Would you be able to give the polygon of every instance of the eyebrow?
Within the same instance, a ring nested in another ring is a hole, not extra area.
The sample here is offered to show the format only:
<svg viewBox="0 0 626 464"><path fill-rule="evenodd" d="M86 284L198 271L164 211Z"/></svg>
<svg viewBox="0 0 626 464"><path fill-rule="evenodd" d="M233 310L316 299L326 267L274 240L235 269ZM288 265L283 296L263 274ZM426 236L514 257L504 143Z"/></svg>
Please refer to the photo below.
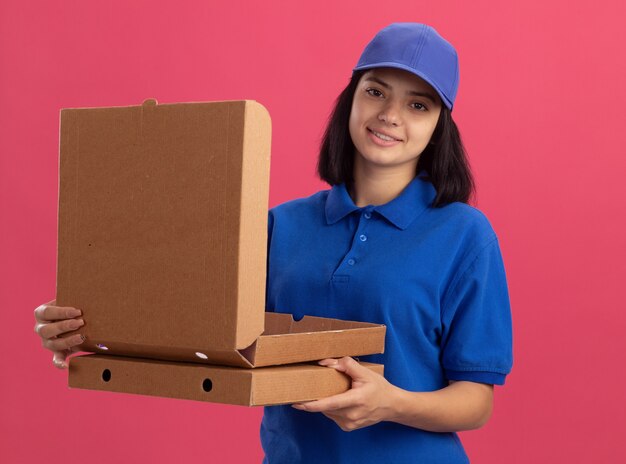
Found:
<svg viewBox="0 0 626 464"><path fill-rule="evenodd" d="M414 96L419 96L427 98L431 100L433 104L437 103L434 96L433 95L429 93L413 91L409 91L408 94ZM388 89L391 89L391 86L387 83L377 77L371 76L372 77L368 77L364 80L368 81L372 81L375 82Z"/></svg>

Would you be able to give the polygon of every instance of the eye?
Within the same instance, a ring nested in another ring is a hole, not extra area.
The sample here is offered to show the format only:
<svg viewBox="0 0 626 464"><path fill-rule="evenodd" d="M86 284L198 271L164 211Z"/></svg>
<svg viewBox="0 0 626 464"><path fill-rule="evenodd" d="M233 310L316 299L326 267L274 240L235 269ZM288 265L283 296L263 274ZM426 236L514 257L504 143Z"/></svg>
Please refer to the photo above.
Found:
<svg viewBox="0 0 626 464"><path fill-rule="evenodd" d="M411 107L419 111L427 111L428 109L426 106L421 103L417 102L415 102L411 104Z"/></svg>
<svg viewBox="0 0 626 464"><path fill-rule="evenodd" d="M378 98L383 96L382 92L375 88L367 88L365 91L370 95Z"/></svg>

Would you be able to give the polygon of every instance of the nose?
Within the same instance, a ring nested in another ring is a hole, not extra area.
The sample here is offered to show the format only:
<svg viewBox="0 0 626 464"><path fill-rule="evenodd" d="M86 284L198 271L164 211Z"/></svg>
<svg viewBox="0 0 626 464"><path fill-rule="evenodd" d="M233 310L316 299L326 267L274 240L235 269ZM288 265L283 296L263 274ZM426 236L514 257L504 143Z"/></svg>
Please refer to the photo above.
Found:
<svg viewBox="0 0 626 464"><path fill-rule="evenodd" d="M380 112L378 116L379 120L386 123L386 124L395 126L399 125L401 121L400 114L400 108L398 108L398 104L391 99L388 99L385 103Z"/></svg>

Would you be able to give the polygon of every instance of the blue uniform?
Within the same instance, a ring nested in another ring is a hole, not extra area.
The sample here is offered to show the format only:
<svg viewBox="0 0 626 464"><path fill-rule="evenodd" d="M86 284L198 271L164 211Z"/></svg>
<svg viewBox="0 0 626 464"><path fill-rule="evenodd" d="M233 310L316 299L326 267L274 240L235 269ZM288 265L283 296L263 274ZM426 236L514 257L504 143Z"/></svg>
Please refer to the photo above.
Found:
<svg viewBox="0 0 626 464"><path fill-rule="evenodd" d="M512 366L512 337L510 308L505 273L497 238L486 217L477 209L459 202L440 208L430 207L436 191L424 172L412 181L397 198L384 205L357 208L343 184L302 199L287 202L270 210L269 219L267 310L294 314L296 318L309 315L386 324L385 354L359 357L361 361L385 364L385 378L392 384L409 391L433 391L447 386L449 380L463 380L502 385ZM456 433L433 433L391 422L384 422L347 433L322 414L296 410L288 406L265 407L261 430L261 440L268 464L299 463L391 463L452 464L469 462Z"/></svg>

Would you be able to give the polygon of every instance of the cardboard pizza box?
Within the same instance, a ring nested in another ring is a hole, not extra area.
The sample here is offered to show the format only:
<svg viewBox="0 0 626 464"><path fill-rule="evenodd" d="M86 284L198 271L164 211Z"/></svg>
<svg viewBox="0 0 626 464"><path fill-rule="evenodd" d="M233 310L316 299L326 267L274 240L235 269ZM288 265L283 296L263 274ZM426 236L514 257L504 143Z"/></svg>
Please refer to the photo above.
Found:
<svg viewBox="0 0 626 464"><path fill-rule="evenodd" d="M341 393L350 388L351 379L334 369L314 364L295 364L284 366L249 369L176 362L150 360L104 355L88 355L71 358L70 366L69 387L76 388L136 394L247 406L278 405L313 400ZM384 365L363 362L362 365L382 375Z"/></svg>
<svg viewBox="0 0 626 464"><path fill-rule="evenodd" d="M159 360L239 367L245 369L305 362L329 357L358 356L383 352L385 327L378 324L311 317L296 321L288 314L265 312L265 298L271 121L266 108L254 101L237 101L161 104L149 99L140 106L66 109L61 111L57 305L80 307L86 324L78 331L87 337L81 349L110 356L115 355ZM93 362L91 356L71 364ZM70 385L77 370L70 368Z"/></svg>

